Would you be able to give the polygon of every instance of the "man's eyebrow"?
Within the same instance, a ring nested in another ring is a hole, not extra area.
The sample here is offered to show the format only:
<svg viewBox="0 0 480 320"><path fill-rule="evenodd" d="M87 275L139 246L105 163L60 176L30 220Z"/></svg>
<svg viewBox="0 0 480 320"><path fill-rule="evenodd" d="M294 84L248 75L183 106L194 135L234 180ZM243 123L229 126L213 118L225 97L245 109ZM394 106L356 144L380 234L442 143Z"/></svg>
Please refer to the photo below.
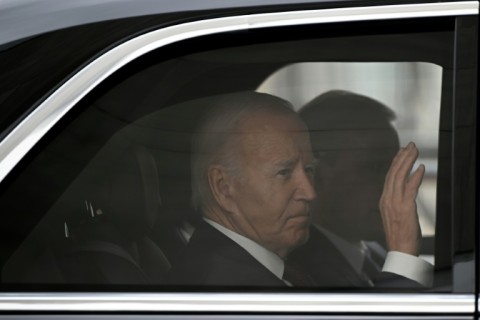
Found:
<svg viewBox="0 0 480 320"><path fill-rule="evenodd" d="M316 170L319 164L319 161L318 160L314 158L310 162L305 164L304 168L307 169Z"/></svg>
<svg viewBox="0 0 480 320"><path fill-rule="evenodd" d="M285 160L280 160L275 163L274 165L277 167L290 167L295 165L298 161L297 159L283 159ZM315 167L318 166L319 162L319 160L315 158L306 164L306 166L311 166Z"/></svg>
<svg viewBox="0 0 480 320"><path fill-rule="evenodd" d="M294 165L297 161L296 159L284 159L276 162L273 164L277 167L290 167Z"/></svg>

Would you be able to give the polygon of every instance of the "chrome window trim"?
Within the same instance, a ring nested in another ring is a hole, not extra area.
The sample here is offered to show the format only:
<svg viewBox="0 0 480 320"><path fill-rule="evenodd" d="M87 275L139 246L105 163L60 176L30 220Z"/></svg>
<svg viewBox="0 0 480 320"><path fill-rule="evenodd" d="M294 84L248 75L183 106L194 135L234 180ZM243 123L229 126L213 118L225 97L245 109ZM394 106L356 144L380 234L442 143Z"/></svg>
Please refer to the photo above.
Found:
<svg viewBox="0 0 480 320"><path fill-rule="evenodd" d="M13 130L0 142L0 182L35 144L52 128L57 121L97 85L113 73L128 63L146 53L166 45L180 41L200 36L231 31L281 26L353 21L447 16L470 15L478 15L479 5L478 1L455 2L399 5L331 9L255 14L220 18L204 20L181 24L153 31L137 37L117 46L96 59L86 66L61 86L46 99Z"/></svg>
<svg viewBox="0 0 480 320"><path fill-rule="evenodd" d="M478 15L479 4L475 1L382 6L270 13L227 17L193 22L173 26L146 33L117 46L91 62L61 86L45 100L12 131L0 144L0 182L22 158L72 107L101 82L113 73L133 60L153 50L172 43L200 36L230 31L280 26L352 21L468 15ZM282 293L240 294L212 293L190 294L164 293L160 294L110 293L83 294L79 293L0 293L0 311L150 311L215 312L284 312L399 313L470 314L475 311L475 295L441 294L306 294L298 293L292 294Z"/></svg>
<svg viewBox="0 0 480 320"><path fill-rule="evenodd" d="M314 294L294 293L274 294L258 293L252 294L212 293L190 294L172 293L71 293L7 294L3 293L0 300L0 311L20 311L27 312L32 311L83 312L176 312L209 312L213 313L232 312L279 313L326 313L359 314L363 313L376 314L440 314L444 315L463 314L472 314L475 310L475 295L443 294L328 294L322 293Z"/></svg>
<svg viewBox="0 0 480 320"><path fill-rule="evenodd" d="M250 18L251 24L254 28L281 26L310 24L317 23L344 22L376 20L435 17L446 16L473 15L478 14L478 2L472 1L455 2L402 5L396 5L367 7L347 8L301 11L274 13L254 15Z"/></svg>

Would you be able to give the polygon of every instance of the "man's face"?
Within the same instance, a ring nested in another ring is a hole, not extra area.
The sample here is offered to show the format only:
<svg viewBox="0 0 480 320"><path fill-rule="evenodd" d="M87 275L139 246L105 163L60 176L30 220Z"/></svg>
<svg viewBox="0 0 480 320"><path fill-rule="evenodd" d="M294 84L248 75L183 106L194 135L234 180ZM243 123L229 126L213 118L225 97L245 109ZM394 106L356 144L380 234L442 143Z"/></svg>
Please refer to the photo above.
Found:
<svg viewBox="0 0 480 320"><path fill-rule="evenodd" d="M239 174L233 178L234 191L232 195L235 205L235 209L230 218L235 231L253 240L282 257L286 256L290 251L308 240L310 220L309 202L316 197L313 184L314 168L314 160L311 150L309 135L301 122L292 116L267 113L257 113L244 123L239 134L235 148L238 152Z"/></svg>

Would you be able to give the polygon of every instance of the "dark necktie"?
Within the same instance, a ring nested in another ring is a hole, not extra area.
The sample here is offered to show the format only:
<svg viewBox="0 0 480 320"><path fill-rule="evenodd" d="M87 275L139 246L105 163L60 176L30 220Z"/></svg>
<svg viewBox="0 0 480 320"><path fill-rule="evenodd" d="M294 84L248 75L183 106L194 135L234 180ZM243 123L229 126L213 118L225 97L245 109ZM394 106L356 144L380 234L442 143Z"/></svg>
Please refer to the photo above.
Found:
<svg viewBox="0 0 480 320"><path fill-rule="evenodd" d="M285 262L285 266L284 270L283 279L289 282L295 287L309 287L316 286L316 284L312 277L299 266L299 265L287 260Z"/></svg>

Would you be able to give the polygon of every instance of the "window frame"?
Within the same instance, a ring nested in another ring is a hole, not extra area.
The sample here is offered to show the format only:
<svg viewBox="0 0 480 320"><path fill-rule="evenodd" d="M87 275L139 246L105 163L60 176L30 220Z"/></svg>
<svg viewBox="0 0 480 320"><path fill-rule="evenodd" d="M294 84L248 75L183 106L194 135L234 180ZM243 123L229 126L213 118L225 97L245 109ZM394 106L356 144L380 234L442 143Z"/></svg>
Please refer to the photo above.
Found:
<svg viewBox="0 0 480 320"><path fill-rule="evenodd" d="M0 144L0 180L1 182L28 152L57 122L85 96L116 71L142 55L169 44L192 38L226 32L273 27L342 22L451 16L478 16L479 5L477 1L418 4L295 11L244 15L202 20L176 25L146 33L121 44L91 62L67 81L46 99L11 132ZM473 314L475 310L475 294L389 294L367 293L358 294L298 293L260 293L256 294L214 293L70 293L51 293L45 294L31 293L1 293L0 298L0 311L82 311L175 312L207 312L320 313L340 312L344 314L372 313L377 314L443 314L458 315Z"/></svg>

